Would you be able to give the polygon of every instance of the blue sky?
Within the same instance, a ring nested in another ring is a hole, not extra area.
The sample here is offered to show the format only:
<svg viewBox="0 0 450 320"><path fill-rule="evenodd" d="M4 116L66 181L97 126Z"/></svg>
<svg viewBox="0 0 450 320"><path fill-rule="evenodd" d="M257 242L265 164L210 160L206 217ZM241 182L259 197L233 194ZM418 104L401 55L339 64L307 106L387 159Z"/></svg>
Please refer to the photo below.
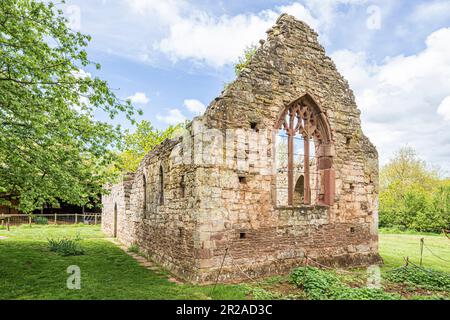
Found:
<svg viewBox="0 0 450 320"><path fill-rule="evenodd" d="M185 118L192 118L221 93L224 84L234 79L233 64L246 46L265 38L265 32L282 12L287 12L309 23L319 34L319 39L353 89L362 115L363 130L379 149L382 164L386 162L399 147L406 144L414 146L425 160L450 172L450 0L421 1L417 0L317 0L291 1L261 0L197 1L175 0L68 0L64 8L74 28L91 35L92 40L88 51L91 59L102 64L102 71L86 70L107 80L121 98L133 97L134 103L144 111L143 119L149 119L156 127L163 128ZM121 116L113 121L126 127L131 127ZM106 119L104 115L97 113L98 119Z"/></svg>

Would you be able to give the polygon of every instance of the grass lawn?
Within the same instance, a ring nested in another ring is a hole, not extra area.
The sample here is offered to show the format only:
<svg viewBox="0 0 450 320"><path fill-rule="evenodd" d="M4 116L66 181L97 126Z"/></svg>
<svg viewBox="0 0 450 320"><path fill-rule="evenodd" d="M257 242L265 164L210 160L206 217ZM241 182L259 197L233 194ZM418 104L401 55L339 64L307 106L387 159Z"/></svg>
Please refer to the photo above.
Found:
<svg viewBox="0 0 450 320"><path fill-rule="evenodd" d="M218 285L211 296L212 286L179 285L168 281L167 273L163 271L151 271L142 267L133 259L115 245L104 238L99 226L72 225L68 226L34 226L13 227L10 232L0 229L0 235L9 238L0 240L0 299L178 299L246 299L246 292L242 286L236 285ZM75 236L79 234L82 239L81 244L85 251L85 255L64 257L49 251L46 239L67 236ZM81 270L81 290L70 290L66 288L66 282L69 275L66 271L69 265L78 265Z"/></svg>
<svg viewBox="0 0 450 320"><path fill-rule="evenodd" d="M0 229L0 237L5 235L6 239L0 239L0 299L213 299L242 299L253 298L258 299L275 298L305 299L305 294L291 283L288 276L271 277L251 283L244 283L240 285L218 285L212 294L212 286L201 286L168 282L168 273L163 270L151 271L141 266L132 258L111 242L104 238L99 226L72 225L66 226L31 226L25 225L21 227L13 227L10 232ZM380 233L380 251L385 263L383 273L390 269L403 265L405 256L415 263L419 264L420 250L420 238L424 238L427 246L437 255L450 261L450 241L443 236L431 235L397 234ZM85 255L64 257L49 251L47 238L74 237L78 235L82 238L81 244L85 252ZM67 274L67 266L76 265L81 268L81 290L70 290L66 288ZM424 249L424 266L433 269L450 273L450 263L441 260L431 254L428 250ZM354 270L353 275L342 276L342 280L353 286L365 286L365 269ZM396 291L395 285L388 289ZM434 293L419 292L426 295Z"/></svg>
<svg viewBox="0 0 450 320"><path fill-rule="evenodd" d="M450 240L442 235L425 235L403 234L397 234L381 233L379 241L379 251L384 261L384 268L390 268L405 264L404 258L409 257L410 261L418 265L420 261L420 239L424 238L425 246L429 248L435 255L434 255L426 248L423 249L423 266L427 268L432 268L439 271L450 273Z"/></svg>

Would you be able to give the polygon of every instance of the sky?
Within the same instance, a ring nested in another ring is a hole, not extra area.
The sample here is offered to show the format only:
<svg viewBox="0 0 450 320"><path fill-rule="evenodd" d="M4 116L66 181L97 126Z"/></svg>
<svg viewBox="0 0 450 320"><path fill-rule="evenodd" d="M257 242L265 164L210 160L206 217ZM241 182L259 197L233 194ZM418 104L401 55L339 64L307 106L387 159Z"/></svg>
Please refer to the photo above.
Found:
<svg viewBox="0 0 450 320"><path fill-rule="evenodd" d="M319 33L319 40L353 90L361 113L363 131L377 147L382 165L386 163L401 146L408 145L414 147L423 159L449 173L450 169L450 0L306 0L300 1L266 0L190 1L183 0L67 0L63 8L73 29L93 36L88 51L90 58L103 66L100 71L86 69L90 74L106 79L120 98L128 98L145 113L137 119L149 120L159 129L201 114L208 104L221 93L225 83L235 79L233 65L247 46L255 44L266 37L265 31L271 27L281 13L288 13L306 22ZM132 129L131 125L121 115L112 121L99 111L95 117Z"/></svg>

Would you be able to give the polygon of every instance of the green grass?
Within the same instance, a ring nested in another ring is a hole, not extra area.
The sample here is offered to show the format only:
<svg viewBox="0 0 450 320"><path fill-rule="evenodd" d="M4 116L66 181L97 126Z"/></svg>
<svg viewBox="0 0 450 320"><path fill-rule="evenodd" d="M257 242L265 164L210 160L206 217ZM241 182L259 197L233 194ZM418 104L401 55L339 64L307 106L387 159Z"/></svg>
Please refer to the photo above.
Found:
<svg viewBox="0 0 450 320"><path fill-rule="evenodd" d="M0 240L0 300L5 299L245 299L251 297L258 299L306 299L306 293L291 283L289 275L271 277L254 282L237 285L218 285L212 294L212 286L201 286L168 282L169 274L162 269L153 272L145 268L115 245L106 239L99 226L80 225L62 226L40 225L12 227L10 232L0 229L0 235L9 238ZM380 237L380 253L385 263L382 269L384 274L390 269L404 265L404 257L408 256L411 261L418 264L420 256L420 239L424 238L427 246L437 255L450 261L450 240L441 235L396 234L384 233L389 231L382 230ZM52 238L73 237L80 236L84 255L64 257L49 251L47 239ZM350 274L339 274L339 279L352 288L365 286L366 269L356 269ZM81 290L70 290L66 288L66 282L69 275L66 271L69 265L78 265L81 270ZM424 249L423 262L425 267L450 273L450 263L440 260ZM423 291L402 292L402 297L423 299L436 298L431 294ZM406 289L398 284L387 285L390 293L395 293ZM129 248L133 251L138 248Z"/></svg>
<svg viewBox="0 0 450 320"><path fill-rule="evenodd" d="M442 236L443 234L444 233L436 234L438 233L426 232L420 232L415 230L407 229L402 229L394 227L388 227L390 228L384 227L383 227L379 229L379 233L382 234L404 234L417 235L436 236Z"/></svg>
<svg viewBox="0 0 450 320"><path fill-rule="evenodd" d="M379 242L379 251L384 261L384 269L387 269L400 266L405 264L404 258L408 257L410 261L418 265L420 261L420 239L424 238L425 245L436 255L448 261L448 262L442 260L434 256L431 252L424 248L423 253L423 266L427 268L432 268L439 271L450 273L450 240L442 235L403 234L390 234L380 233Z"/></svg>
<svg viewBox="0 0 450 320"><path fill-rule="evenodd" d="M168 274L164 271L151 271L141 266L133 259L112 243L106 240L98 226L31 226L12 228L10 232L0 229L0 235L9 237L0 241L0 299L178 299L246 299L246 290L240 285L218 285L211 296L212 287L181 284L176 284L168 281ZM46 238L69 237L78 235L82 238L81 245L85 251L85 255L63 257L49 251ZM69 275L66 271L69 265L78 265L81 270L81 290L70 290L66 288L66 282Z"/></svg>

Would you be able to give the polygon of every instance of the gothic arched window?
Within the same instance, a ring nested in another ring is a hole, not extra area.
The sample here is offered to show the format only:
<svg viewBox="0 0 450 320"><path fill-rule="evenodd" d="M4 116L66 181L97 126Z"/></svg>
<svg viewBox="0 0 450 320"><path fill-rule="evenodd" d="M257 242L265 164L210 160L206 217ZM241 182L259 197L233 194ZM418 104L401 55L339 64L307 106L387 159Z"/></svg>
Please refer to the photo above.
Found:
<svg viewBox="0 0 450 320"><path fill-rule="evenodd" d="M334 198L334 172L332 168L332 159L333 153L331 133L326 116L315 102L310 95L306 95L287 106L280 115L275 127L279 132L276 149L277 173L277 204L290 206L302 204L308 205L313 204L319 204L332 205ZM298 188L303 188L302 193Z"/></svg>

